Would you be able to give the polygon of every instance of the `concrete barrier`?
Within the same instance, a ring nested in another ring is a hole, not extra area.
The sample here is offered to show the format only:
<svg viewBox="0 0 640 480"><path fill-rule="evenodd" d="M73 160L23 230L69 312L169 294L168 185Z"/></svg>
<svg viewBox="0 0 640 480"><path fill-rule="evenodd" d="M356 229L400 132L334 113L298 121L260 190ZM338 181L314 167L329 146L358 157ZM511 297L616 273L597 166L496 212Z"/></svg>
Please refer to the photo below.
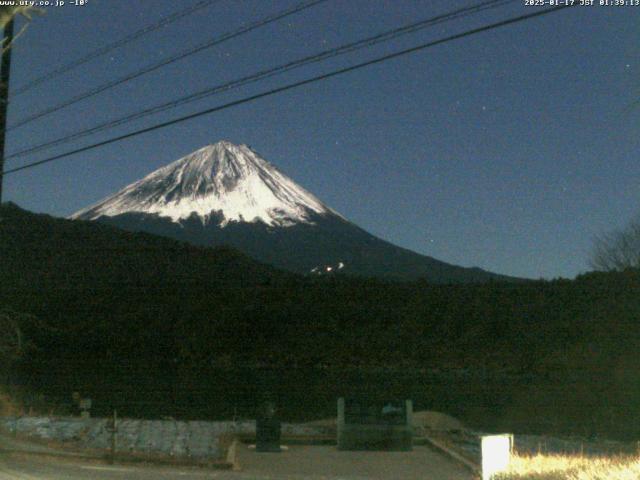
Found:
<svg viewBox="0 0 640 480"><path fill-rule="evenodd" d="M482 480L492 480L498 474L504 472L508 469L513 448L514 440L513 434L504 434L500 435L486 435L481 437L481 458Z"/></svg>

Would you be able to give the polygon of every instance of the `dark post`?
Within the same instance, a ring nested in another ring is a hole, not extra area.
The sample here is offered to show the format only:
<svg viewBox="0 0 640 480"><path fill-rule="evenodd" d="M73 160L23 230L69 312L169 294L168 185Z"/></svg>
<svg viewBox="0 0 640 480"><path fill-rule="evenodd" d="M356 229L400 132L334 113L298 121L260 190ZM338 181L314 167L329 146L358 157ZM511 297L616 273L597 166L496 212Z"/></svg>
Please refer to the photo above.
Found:
<svg viewBox="0 0 640 480"><path fill-rule="evenodd" d="M111 450L109 460L110 465L115 463L117 447L117 410L113 410L113 415L111 419L107 428L111 435Z"/></svg>
<svg viewBox="0 0 640 480"><path fill-rule="evenodd" d="M3 49L0 67L0 203L2 203L2 194L5 150L8 101L11 60L12 47L11 46L14 34L14 20L12 19L4 26L4 38Z"/></svg>
<svg viewBox="0 0 640 480"><path fill-rule="evenodd" d="M281 452L280 444L281 434L281 422L277 417L275 403L267 400L262 406L256 420L256 452Z"/></svg>

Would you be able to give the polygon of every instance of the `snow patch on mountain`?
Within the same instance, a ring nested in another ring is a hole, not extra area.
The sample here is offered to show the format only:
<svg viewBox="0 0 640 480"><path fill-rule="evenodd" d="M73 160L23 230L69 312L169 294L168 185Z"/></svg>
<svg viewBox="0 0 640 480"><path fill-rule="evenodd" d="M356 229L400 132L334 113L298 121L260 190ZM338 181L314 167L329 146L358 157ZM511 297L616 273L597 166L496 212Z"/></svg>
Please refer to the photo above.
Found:
<svg viewBox="0 0 640 480"><path fill-rule="evenodd" d="M325 215L330 214L339 215L245 145L235 145L225 140L215 144L204 147L156 171L107 198L72 215L72 219L94 220L102 216L111 217L127 213L156 214L161 217L167 217L177 223L195 214L205 223L209 222L213 214L220 214L223 219L220 224L223 228L230 222L262 222L270 226L291 226L297 223L311 223L311 214Z"/></svg>

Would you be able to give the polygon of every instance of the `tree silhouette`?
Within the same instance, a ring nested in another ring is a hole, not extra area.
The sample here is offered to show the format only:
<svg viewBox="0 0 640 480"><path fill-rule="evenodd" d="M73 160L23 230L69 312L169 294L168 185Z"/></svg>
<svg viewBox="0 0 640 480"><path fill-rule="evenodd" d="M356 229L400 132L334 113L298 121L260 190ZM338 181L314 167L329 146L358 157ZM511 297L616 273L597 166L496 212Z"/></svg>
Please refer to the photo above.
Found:
<svg viewBox="0 0 640 480"><path fill-rule="evenodd" d="M638 215L625 227L599 236L595 240L590 262L591 267L596 270L605 271L621 271L631 268L640 268L640 215Z"/></svg>
<svg viewBox="0 0 640 480"><path fill-rule="evenodd" d="M21 326L21 323L28 318L30 318L30 315L22 314L9 310L0 310L0 358L5 361L14 360L22 356L24 349L24 339Z"/></svg>
<svg viewBox="0 0 640 480"><path fill-rule="evenodd" d="M23 15L29 22L34 14L43 15L43 10L30 6L0 6L0 28L4 29L10 21L14 19L18 15ZM26 23L10 43L7 38L3 36L1 45L3 51L11 47L11 45L26 29L29 23Z"/></svg>

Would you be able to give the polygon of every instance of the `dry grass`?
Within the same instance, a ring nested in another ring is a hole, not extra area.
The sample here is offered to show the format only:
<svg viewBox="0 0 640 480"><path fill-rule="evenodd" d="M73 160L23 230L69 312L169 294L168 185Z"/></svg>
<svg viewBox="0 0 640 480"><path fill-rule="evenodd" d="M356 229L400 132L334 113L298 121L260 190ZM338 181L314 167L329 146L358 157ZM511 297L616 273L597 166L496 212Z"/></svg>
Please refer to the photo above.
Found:
<svg viewBox="0 0 640 480"><path fill-rule="evenodd" d="M420 427L438 431L445 431L460 430L464 429L464 424L457 419L449 415L440 412L430 411L417 411L413 413L413 425L416 429Z"/></svg>
<svg viewBox="0 0 640 480"><path fill-rule="evenodd" d="M636 456L592 457L576 455L563 455L540 454L532 456L513 455L509 472L495 477L498 480L640 480L640 457Z"/></svg>

